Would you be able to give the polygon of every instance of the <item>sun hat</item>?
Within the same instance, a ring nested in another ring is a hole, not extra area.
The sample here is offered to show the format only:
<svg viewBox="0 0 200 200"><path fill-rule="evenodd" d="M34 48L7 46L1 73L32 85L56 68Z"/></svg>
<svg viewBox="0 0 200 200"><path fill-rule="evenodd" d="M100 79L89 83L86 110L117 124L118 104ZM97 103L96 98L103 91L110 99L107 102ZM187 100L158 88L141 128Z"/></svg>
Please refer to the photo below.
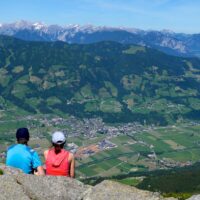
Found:
<svg viewBox="0 0 200 200"><path fill-rule="evenodd" d="M56 144L60 144L65 143L66 139L63 132L57 131L53 133L52 138L52 143Z"/></svg>
<svg viewBox="0 0 200 200"><path fill-rule="evenodd" d="M29 140L30 134L29 136L29 132L27 128L19 128L18 130L17 128L16 136L17 140L24 139Z"/></svg>

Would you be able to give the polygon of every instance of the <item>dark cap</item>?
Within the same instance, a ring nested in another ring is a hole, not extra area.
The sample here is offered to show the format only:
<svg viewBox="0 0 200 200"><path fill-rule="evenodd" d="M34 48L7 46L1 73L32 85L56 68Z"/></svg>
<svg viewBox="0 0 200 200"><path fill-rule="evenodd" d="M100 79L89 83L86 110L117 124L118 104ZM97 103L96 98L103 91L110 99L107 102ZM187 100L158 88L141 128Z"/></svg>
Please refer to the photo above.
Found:
<svg viewBox="0 0 200 200"><path fill-rule="evenodd" d="M22 139L24 139L29 140L29 136L30 138L29 133L29 132L27 128L19 128L16 133L16 136L17 140Z"/></svg>

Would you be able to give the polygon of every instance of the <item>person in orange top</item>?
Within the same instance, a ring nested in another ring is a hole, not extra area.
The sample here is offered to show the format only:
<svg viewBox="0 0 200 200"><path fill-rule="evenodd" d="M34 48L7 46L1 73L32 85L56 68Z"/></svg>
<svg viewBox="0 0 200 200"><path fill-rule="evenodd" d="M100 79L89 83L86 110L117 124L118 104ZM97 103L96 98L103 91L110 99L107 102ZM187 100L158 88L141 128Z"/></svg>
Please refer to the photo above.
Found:
<svg viewBox="0 0 200 200"><path fill-rule="evenodd" d="M66 141L64 134L62 132L56 131L58 132L53 133L52 138L52 143L53 147L48 150L44 151L45 162L46 168L46 175L59 176L67 176L73 178L75 177L75 160L73 154L68 151L67 152L64 148Z"/></svg>

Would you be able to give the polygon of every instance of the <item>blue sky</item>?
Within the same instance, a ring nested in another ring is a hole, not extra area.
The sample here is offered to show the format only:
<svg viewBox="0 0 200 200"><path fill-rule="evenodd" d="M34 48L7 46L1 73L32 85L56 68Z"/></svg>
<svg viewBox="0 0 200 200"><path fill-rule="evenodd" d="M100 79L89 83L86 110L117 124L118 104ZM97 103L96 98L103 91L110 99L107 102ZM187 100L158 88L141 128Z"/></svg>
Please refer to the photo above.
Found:
<svg viewBox="0 0 200 200"><path fill-rule="evenodd" d="M73 24L78 24L82 25L87 24L99 25L132 27L147 30L152 29L156 30L169 29L176 32L195 33L200 33L200 0L0 0L0 23L6 23L20 20L37 21L43 22L47 24L58 24L62 25Z"/></svg>

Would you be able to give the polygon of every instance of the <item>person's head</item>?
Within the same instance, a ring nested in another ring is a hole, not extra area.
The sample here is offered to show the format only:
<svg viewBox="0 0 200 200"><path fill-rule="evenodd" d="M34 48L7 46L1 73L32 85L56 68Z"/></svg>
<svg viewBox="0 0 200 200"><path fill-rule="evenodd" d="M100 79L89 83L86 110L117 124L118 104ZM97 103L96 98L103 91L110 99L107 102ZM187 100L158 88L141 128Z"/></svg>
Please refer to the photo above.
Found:
<svg viewBox="0 0 200 200"><path fill-rule="evenodd" d="M26 144L26 146L28 142L30 137L29 132L27 128L19 128L18 130L17 128L16 136L17 142L20 144Z"/></svg>
<svg viewBox="0 0 200 200"><path fill-rule="evenodd" d="M65 142L66 144L66 139L63 133L64 132L57 131L53 133L52 138L52 144L54 147L56 151L60 151L64 146Z"/></svg>

